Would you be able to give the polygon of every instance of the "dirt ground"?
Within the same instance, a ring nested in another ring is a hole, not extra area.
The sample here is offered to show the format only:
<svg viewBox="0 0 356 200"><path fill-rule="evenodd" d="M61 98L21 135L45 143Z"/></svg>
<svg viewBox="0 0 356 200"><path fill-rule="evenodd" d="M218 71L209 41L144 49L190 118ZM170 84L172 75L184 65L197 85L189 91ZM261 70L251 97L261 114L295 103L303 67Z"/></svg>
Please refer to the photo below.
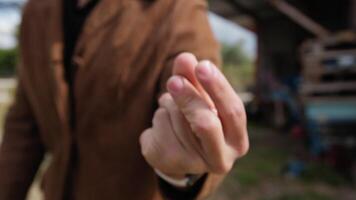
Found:
<svg viewBox="0 0 356 200"><path fill-rule="evenodd" d="M356 199L356 187L345 180L333 170L328 167L321 164L315 163L308 164L305 175L297 178L293 178L282 175L282 169L291 157L294 144L287 134L279 133L270 128L258 125L250 125L249 130L251 145L251 149L248 155L237 162L234 168L217 192L210 200L233 200L237 199L242 200L331 200L335 199L342 200L352 200Z"/></svg>

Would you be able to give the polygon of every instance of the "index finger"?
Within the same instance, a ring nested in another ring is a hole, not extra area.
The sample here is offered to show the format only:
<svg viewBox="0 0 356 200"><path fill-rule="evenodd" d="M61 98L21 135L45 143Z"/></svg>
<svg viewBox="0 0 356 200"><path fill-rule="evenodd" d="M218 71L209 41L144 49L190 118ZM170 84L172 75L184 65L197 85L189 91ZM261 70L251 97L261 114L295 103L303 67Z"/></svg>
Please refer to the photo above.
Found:
<svg viewBox="0 0 356 200"><path fill-rule="evenodd" d="M220 121L218 117L216 116L207 103L200 95L194 86L186 79L182 77L178 76L174 76L170 78L167 84L167 88L174 100L178 107L181 111L189 123L193 132L197 137L201 143L201 147L205 155L206 160L211 168L217 171L223 171L227 167L224 166L227 155L225 155L225 141L224 134L222 130L222 126Z"/></svg>
<svg viewBox="0 0 356 200"><path fill-rule="evenodd" d="M223 74L209 61L202 61L197 65L195 72L197 76L199 81L212 99L218 111L219 116L222 120L224 131L227 139L226 143L232 144L233 147L237 148L239 154L245 154L248 148L248 141L246 121L246 116L244 106L241 100L237 94Z"/></svg>

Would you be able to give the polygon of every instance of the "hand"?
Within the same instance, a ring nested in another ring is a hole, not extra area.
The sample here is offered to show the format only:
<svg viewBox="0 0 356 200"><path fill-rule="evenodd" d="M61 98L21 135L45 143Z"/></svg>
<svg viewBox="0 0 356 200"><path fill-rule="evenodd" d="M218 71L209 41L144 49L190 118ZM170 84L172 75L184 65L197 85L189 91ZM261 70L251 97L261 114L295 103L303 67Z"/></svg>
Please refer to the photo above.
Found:
<svg viewBox="0 0 356 200"><path fill-rule="evenodd" d="M246 116L243 104L240 99L222 73L209 61L203 61L198 63L195 57L191 54L183 53L176 58L173 70L173 76L167 81L167 88L170 93L163 94L159 101L159 108L154 115L152 127L144 131L140 138L142 153L148 163L154 168L159 170L167 175L174 177L184 177L185 174L195 174L212 173L223 174L228 172L232 167L236 159L246 154L248 150L249 146L246 124Z"/></svg>

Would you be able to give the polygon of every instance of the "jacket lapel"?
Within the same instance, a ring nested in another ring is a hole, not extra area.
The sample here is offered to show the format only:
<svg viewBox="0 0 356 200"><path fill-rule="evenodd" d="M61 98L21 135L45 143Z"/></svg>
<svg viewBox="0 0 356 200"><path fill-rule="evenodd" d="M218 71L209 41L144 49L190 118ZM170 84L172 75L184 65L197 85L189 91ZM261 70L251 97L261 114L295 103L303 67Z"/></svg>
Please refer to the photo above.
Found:
<svg viewBox="0 0 356 200"><path fill-rule="evenodd" d="M63 25L62 21L63 17L62 12L62 0L52 0L50 4L50 16L49 17L50 21L49 26L50 48L50 61L52 80L53 80L50 86L52 89L57 112L59 118L64 128L68 128L68 86L64 79L63 52L64 43L63 38ZM119 9L124 5L125 0L98 0L100 1L89 16L77 43L73 57L73 59L78 59L78 49L82 48L88 39L90 39L94 32L103 26L111 19L119 13Z"/></svg>
<svg viewBox="0 0 356 200"><path fill-rule="evenodd" d="M52 80L52 86L54 94L54 100L58 116L62 124L60 124L66 128L68 119L67 121L68 116L67 109L68 92L67 85L64 79L63 54L63 41L62 18L62 0L52 0L50 7L50 14L49 18L50 20L49 27L50 49L50 61Z"/></svg>
<svg viewBox="0 0 356 200"><path fill-rule="evenodd" d="M92 12L88 17L84 26L80 37L79 38L74 54L78 54L79 49L83 48L83 47L89 39L93 37L96 30L98 30L114 17L118 15L120 13L119 10L124 7L124 5L128 2L125 0L99 0L98 4L96 6Z"/></svg>

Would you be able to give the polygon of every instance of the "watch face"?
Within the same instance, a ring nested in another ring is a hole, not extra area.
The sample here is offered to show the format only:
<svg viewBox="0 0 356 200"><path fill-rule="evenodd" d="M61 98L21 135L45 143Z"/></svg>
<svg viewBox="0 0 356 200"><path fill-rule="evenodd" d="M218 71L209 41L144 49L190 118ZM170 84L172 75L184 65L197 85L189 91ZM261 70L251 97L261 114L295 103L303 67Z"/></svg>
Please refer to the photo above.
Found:
<svg viewBox="0 0 356 200"><path fill-rule="evenodd" d="M198 180L204 176L204 175L191 174L187 174L186 177L188 178L187 187L193 186Z"/></svg>

